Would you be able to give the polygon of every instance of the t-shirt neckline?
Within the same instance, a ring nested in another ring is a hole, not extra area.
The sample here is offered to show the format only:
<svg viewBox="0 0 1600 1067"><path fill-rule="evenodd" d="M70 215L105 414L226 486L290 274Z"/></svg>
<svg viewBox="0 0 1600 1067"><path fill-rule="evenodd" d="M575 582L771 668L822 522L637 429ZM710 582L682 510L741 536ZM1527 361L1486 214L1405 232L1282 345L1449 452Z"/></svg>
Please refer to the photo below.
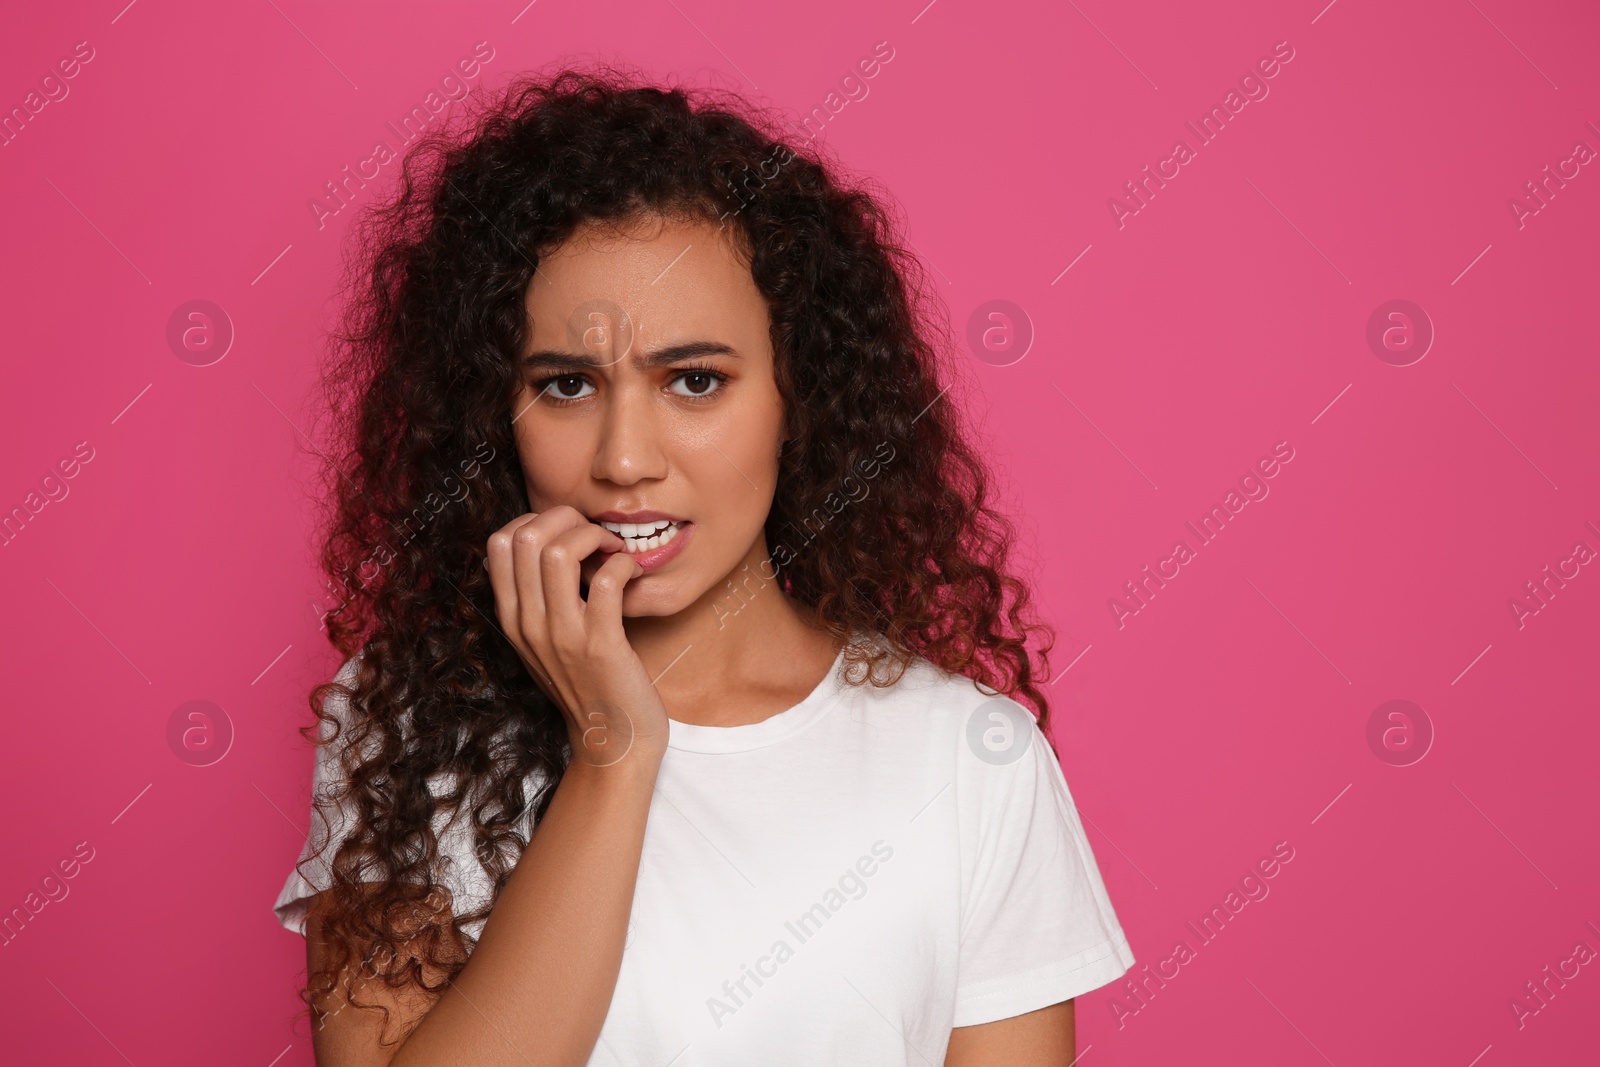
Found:
<svg viewBox="0 0 1600 1067"><path fill-rule="evenodd" d="M675 750L710 754L744 752L772 745L794 735L814 722L828 711L841 686L840 669L852 641L848 640L841 647L825 676L801 702L759 722L728 727L710 726L685 723L669 718L668 748Z"/></svg>

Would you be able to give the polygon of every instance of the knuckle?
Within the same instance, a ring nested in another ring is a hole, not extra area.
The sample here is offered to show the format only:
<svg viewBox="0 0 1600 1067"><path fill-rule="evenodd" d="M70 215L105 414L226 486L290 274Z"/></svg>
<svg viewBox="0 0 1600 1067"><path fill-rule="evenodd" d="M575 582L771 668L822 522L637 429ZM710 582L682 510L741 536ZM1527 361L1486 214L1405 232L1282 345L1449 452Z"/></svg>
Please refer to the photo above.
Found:
<svg viewBox="0 0 1600 1067"><path fill-rule="evenodd" d="M505 523L491 534L491 544L497 541L504 546L510 544L512 535L516 530L526 525L533 513L525 513Z"/></svg>

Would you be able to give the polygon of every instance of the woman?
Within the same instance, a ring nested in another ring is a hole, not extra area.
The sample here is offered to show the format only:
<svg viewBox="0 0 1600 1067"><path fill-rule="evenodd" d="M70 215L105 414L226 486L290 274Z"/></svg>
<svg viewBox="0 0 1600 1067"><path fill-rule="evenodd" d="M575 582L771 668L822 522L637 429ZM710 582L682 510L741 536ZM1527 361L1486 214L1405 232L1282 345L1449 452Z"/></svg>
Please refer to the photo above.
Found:
<svg viewBox="0 0 1600 1067"><path fill-rule="evenodd" d="M769 121L741 103L641 86L625 75L570 72L513 83L460 130L442 131L408 155L396 197L367 218L330 390L346 448L331 458L336 500L322 561L345 600L325 618L345 666L312 696L321 727L313 832L275 907L283 924L306 935L317 1061L323 1065L728 1064L1065 1064L1075 1057L1072 998L1121 976L1133 962L1045 733L1049 708L1029 658L1029 591L1005 570L1011 527L986 506L986 477L939 382L947 349L935 342L914 261L894 245L884 209L825 163L787 148Z"/></svg>

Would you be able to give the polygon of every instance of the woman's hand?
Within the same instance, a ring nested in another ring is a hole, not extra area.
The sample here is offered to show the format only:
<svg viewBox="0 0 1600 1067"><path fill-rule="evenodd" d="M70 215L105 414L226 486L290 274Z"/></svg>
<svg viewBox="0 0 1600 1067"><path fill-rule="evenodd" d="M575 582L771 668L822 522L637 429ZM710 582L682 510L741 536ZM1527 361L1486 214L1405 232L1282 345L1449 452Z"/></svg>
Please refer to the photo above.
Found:
<svg viewBox="0 0 1600 1067"><path fill-rule="evenodd" d="M620 607L625 584L642 572L619 536L592 522L574 508L562 505L543 512L524 514L489 536L488 563L500 625L533 677L566 715L574 759L605 767L628 757L658 760L665 749L669 727L664 706L644 666L625 637ZM597 568L582 563L599 549L617 553ZM579 594L583 570L591 570L587 602Z"/></svg>

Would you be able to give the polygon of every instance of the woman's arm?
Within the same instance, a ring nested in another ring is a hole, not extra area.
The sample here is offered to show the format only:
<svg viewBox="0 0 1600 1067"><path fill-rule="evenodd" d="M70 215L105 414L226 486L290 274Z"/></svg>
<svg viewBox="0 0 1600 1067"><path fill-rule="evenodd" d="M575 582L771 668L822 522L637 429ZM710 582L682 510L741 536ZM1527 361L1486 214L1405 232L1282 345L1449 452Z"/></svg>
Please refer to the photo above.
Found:
<svg viewBox="0 0 1600 1067"><path fill-rule="evenodd" d="M953 1028L951 1034L944 1067L986 1067L991 1064L1003 1063L1017 1067L1069 1067L1076 1059L1074 1000L1068 1000L1025 1014L978 1025Z"/></svg>
<svg viewBox="0 0 1600 1067"><path fill-rule="evenodd" d="M492 911L475 950L453 984L435 998L413 987L398 994L380 981L358 984L361 1003L382 1003L392 1012L392 1022L385 1028L382 1013L347 1006L341 999L322 1008L329 1013L313 1038L318 1067L538 1067L585 1064L591 1053L608 1010L618 974L659 755L629 753L629 757L606 767L572 762ZM308 925L308 963L315 968L321 950L314 903ZM409 1031L402 1044L380 1047L379 1038Z"/></svg>
<svg viewBox="0 0 1600 1067"><path fill-rule="evenodd" d="M490 535L487 558L501 630L566 719L572 755L549 806L491 911L479 941L454 983L434 998L383 993L395 1011L418 1023L397 1049L379 1047L381 1013L370 1023L348 1007L328 1020L316 1043L319 1067L577 1067L587 1063L606 1017L617 980L654 786L669 736L668 716L652 681L627 640L620 613L624 585L643 571L618 537L567 505L522 516ZM602 549L614 552L590 577L587 602L580 597L583 562ZM319 952L308 925L308 953Z"/></svg>

